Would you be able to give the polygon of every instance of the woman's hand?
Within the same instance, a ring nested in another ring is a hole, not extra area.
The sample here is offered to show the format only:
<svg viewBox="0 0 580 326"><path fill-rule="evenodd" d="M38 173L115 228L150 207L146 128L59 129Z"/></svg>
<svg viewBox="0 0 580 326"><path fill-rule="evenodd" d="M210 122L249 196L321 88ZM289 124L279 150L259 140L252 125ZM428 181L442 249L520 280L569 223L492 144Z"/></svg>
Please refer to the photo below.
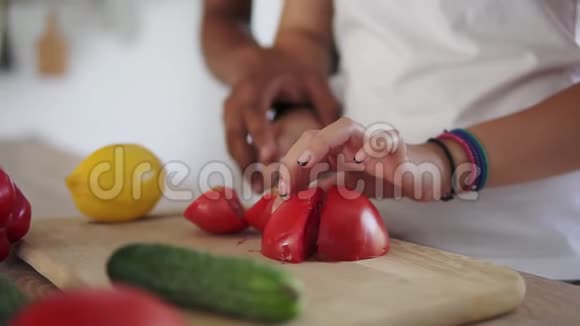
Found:
<svg viewBox="0 0 580 326"><path fill-rule="evenodd" d="M337 183L374 197L407 197L415 200L426 201L439 199L448 193L451 188L451 169L442 150L434 144L409 145L404 142L397 131L387 124L375 124L367 128L347 118L343 118L321 130L312 130L304 133L282 160L278 190L281 195L288 195L305 189L314 181L321 181L322 187ZM328 172L336 173L329 179L323 180L324 175L328 176Z"/></svg>

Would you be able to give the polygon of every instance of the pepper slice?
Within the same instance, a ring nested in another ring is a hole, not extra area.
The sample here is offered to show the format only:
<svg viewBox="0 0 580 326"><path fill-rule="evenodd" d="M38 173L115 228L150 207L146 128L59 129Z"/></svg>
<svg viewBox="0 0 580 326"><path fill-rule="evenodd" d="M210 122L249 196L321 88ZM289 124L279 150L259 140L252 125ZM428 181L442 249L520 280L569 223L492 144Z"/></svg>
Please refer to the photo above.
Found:
<svg viewBox="0 0 580 326"><path fill-rule="evenodd" d="M244 216L245 221L251 226L257 230L263 232L272 214L272 208L275 201L277 197L273 194L267 193L257 202L250 208L246 212Z"/></svg>
<svg viewBox="0 0 580 326"><path fill-rule="evenodd" d="M321 214L317 246L317 256L319 260L328 261L352 261L366 259L381 256L387 253L389 249L389 236L382 218L373 203L365 196L345 188L333 187L327 193L327 203L324 207Z"/></svg>
<svg viewBox="0 0 580 326"><path fill-rule="evenodd" d="M247 225L243 218L244 212L241 204L236 193L233 189L225 187L217 187L200 196L188 207L184 213L185 217L201 229L209 233L220 234L229 234L238 232L246 228Z"/></svg>
<svg viewBox="0 0 580 326"><path fill-rule="evenodd" d="M282 203L271 216L267 224L262 237L262 254L267 257L278 260L287 262L298 263L303 261L313 254L316 250L316 242L320 218L320 209L323 201L324 191L318 188L313 188L294 195L290 198Z"/></svg>

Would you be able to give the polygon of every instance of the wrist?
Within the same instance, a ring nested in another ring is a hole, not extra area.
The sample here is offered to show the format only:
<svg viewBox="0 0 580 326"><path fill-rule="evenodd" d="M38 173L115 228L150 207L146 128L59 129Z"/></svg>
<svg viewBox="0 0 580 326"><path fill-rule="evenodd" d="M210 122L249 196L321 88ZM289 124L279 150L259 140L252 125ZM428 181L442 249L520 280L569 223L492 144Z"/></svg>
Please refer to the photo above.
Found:
<svg viewBox="0 0 580 326"><path fill-rule="evenodd" d="M235 63L230 76L227 81L230 86L233 86L244 79L261 73L265 71L275 72L303 70L309 69L289 56L282 50L274 47L270 48L264 48L257 45L247 45L236 50L231 54L230 58L232 58L231 62Z"/></svg>
<svg viewBox="0 0 580 326"><path fill-rule="evenodd" d="M241 47L232 52L230 56L233 67L232 72L226 81L228 85L233 86L248 76L254 74L260 67L264 65L267 57L266 49L260 47L260 46L254 44Z"/></svg>
<svg viewBox="0 0 580 326"><path fill-rule="evenodd" d="M411 173L411 178L408 178L409 181L404 183L403 194L404 196L417 201L430 201L439 200L449 194L452 189L452 168L444 150L436 144L430 142L417 145L410 145L408 148L408 158L414 171ZM419 179L419 183L414 181ZM420 189L415 188L420 185Z"/></svg>
<svg viewBox="0 0 580 326"><path fill-rule="evenodd" d="M467 183L467 173L461 173L461 167L469 164L470 160L467 154L459 144L451 140L445 139L440 139L440 144L447 148L447 154L443 147L435 143L429 142L419 145L412 146L409 152L409 157L415 166L420 166L423 164L430 164L416 171L429 171L431 176L427 178L422 177L421 182L422 185L421 198L413 198L414 193L409 194L412 199L425 201L438 200L452 193L459 193L464 191L464 187Z"/></svg>

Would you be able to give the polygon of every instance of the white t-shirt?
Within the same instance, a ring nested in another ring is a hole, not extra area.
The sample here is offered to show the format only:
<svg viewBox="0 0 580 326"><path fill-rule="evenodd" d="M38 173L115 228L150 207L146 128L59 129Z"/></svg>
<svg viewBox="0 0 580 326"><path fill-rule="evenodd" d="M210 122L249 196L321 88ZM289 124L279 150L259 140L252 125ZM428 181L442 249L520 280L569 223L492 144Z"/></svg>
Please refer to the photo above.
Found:
<svg viewBox="0 0 580 326"><path fill-rule="evenodd" d="M364 124L385 121L395 126L408 142L422 142L446 129L464 127L522 110L571 85L571 73L580 63L580 50L575 40L576 0L409 0L401 1L367 0L363 1L337 0L335 4L335 35L341 59L338 77L340 88L337 92L343 101L346 115ZM580 279L580 172L515 186L485 189L477 201L456 200L446 203L419 203L403 200L384 200L375 202L383 214L392 235L415 242L489 260L524 271L555 279ZM534 157L521 157L522 165ZM532 131L522 130L522 137Z"/></svg>

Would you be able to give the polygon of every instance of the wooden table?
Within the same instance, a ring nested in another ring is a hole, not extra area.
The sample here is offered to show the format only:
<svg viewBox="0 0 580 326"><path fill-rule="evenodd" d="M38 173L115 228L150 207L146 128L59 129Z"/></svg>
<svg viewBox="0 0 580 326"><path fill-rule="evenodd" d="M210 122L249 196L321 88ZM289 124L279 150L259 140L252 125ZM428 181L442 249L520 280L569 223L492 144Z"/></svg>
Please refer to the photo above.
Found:
<svg viewBox="0 0 580 326"><path fill-rule="evenodd" d="M34 218L46 218L78 215L64 186L63 179L76 165L79 161L78 157L37 141L29 140L26 141L0 142L0 163L13 177L29 198L34 208ZM522 305L515 311L507 315L488 321L477 323L477 325L493 326L502 325L580 325L580 287L549 280L528 274L522 273L527 285L526 297ZM45 278L25 263L12 256L8 261L0 264L0 272L16 282L30 298L40 298L58 289ZM170 210L172 205L165 203L161 205L162 210Z"/></svg>

